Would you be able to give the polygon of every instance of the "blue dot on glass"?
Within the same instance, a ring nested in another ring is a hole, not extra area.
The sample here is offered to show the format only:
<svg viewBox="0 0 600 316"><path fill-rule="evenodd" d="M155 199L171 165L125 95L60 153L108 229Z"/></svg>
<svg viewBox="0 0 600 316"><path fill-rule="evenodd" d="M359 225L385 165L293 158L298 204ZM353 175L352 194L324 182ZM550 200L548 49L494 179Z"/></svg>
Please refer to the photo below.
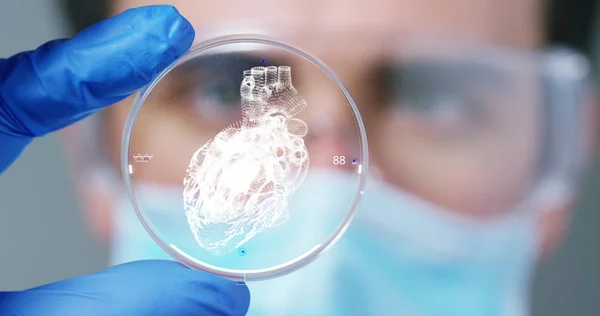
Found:
<svg viewBox="0 0 600 316"><path fill-rule="evenodd" d="M238 249L238 254L241 256L245 256L247 254L247 250L245 248L242 248Z"/></svg>

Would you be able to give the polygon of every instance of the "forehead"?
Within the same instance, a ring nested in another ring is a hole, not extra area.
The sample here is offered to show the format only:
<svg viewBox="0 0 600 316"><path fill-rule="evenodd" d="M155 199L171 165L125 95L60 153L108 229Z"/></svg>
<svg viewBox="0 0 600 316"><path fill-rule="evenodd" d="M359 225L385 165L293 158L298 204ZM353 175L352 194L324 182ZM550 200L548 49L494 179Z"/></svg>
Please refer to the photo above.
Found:
<svg viewBox="0 0 600 316"><path fill-rule="evenodd" d="M299 30L314 37L325 37L332 34L361 34L360 39L367 40L369 35L390 36L400 33L418 36L448 36L466 38L490 43L522 47L538 46L540 18L541 12L538 7L539 0L508 0L504 1L488 0L367 0L249 0L209 1L169 0L168 3L176 6L179 10L194 26L201 37L211 37L214 29L224 30L231 33L253 32L253 28L280 33ZM166 3L165 1L149 0L116 0L114 11L119 12L131 7ZM359 39L354 35L354 41Z"/></svg>

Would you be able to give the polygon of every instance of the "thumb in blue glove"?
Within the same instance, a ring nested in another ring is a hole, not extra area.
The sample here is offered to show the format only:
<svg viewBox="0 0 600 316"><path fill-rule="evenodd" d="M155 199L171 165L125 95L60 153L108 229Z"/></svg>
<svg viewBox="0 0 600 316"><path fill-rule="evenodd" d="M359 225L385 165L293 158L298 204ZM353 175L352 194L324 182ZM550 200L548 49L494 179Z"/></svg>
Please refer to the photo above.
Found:
<svg viewBox="0 0 600 316"><path fill-rule="evenodd" d="M130 10L94 25L69 40L56 40L43 45L34 51L18 54L6 60L0 59L0 174L20 155L32 139L67 126L125 98L151 81L156 75L188 50L194 39L195 33L190 23L171 6L150 6Z"/></svg>
<svg viewBox="0 0 600 316"><path fill-rule="evenodd" d="M192 270L172 261L151 260L129 263L113 267L98 273L62 281L20 292L0 293L0 315L37 316L63 316L78 315L93 316L97 315L124 316L173 315L181 316L246 315L250 298L247 286L206 273Z"/></svg>

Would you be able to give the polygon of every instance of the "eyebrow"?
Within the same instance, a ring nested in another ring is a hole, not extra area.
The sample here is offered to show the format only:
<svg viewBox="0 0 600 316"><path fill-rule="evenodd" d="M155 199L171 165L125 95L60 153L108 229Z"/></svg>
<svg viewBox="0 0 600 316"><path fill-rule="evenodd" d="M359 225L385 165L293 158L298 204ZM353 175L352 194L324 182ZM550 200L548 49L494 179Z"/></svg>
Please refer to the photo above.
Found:
<svg viewBox="0 0 600 316"><path fill-rule="evenodd" d="M474 62L462 61L448 61L436 60L428 62L423 60L405 60L401 62L395 63L389 61L382 65L380 71L381 85L390 96L396 98L405 96L408 90L414 93L428 93L429 89L439 89L453 91L463 91L464 94L471 89L482 89L496 91L499 93L504 93L512 83L508 74L498 67L492 65Z"/></svg>
<svg viewBox="0 0 600 316"><path fill-rule="evenodd" d="M482 63L467 61L438 61L424 61L405 61L398 63L386 63L386 67L389 75L393 78L400 79L404 76L409 76L433 78L433 80L444 81L458 80L484 84L504 84L510 81L509 75L498 67Z"/></svg>

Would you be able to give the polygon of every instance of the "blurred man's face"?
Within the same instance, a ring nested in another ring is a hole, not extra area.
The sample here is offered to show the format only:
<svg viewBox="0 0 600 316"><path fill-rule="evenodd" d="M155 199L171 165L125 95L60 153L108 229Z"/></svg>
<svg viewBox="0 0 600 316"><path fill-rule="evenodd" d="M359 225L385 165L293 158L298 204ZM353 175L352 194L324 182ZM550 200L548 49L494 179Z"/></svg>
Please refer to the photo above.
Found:
<svg viewBox="0 0 600 316"><path fill-rule="evenodd" d="M437 1L427 0L376 0L353 2L345 0L303 0L203 1L169 0L194 26L200 40L212 37L214 30L236 27L235 33L251 32L255 29L264 29L307 51L328 65L348 88L357 103L366 127L373 170L394 185L417 194L444 207L466 214L475 215L507 209L524 198L535 183L542 136L540 132L541 103L537 84L530 65L518 60L490 55L453 43L451 38L462 38L474 43L498 45L518 49L536 49L543 40L541 29L542 8L537 0L516 1L466 0ZM181 115L165 111L146 121L150 126L137 142L151 141L165 152L153 152L156 173L146 172L136 176L152 182L181 184L182 178L180 167L189 163L189 153L198 149L197 134L211 139L235 114L224 108L219 115L208 118L195 115L193 109L183 120ZM316 124L320 117L341 118L329 120L329 135L307 145L311 156L311 165L328 164L345 146L343 133L353 121L332 102L323 102L318 113L307 110L303 118L309 126ZM109 144L115 167L119 166L121 132L131 99L110 109L108 118ZM311 80L311 72L294 74L298 90L323 100L328 100L327 90L319 89L319 82ZM132 7L163 3L165 1L131 0L116 0L113 10L115 14ZM405 98L401 95L406 89L390 73L403 80L419 82L421 98ZM183 82L174 93L196 93L192 82ZM462 95L458 102L438 102L448 92ZM414 39L426 42L425 46L413 45ZM169 159L155 159L163 155Z"/></svg>

